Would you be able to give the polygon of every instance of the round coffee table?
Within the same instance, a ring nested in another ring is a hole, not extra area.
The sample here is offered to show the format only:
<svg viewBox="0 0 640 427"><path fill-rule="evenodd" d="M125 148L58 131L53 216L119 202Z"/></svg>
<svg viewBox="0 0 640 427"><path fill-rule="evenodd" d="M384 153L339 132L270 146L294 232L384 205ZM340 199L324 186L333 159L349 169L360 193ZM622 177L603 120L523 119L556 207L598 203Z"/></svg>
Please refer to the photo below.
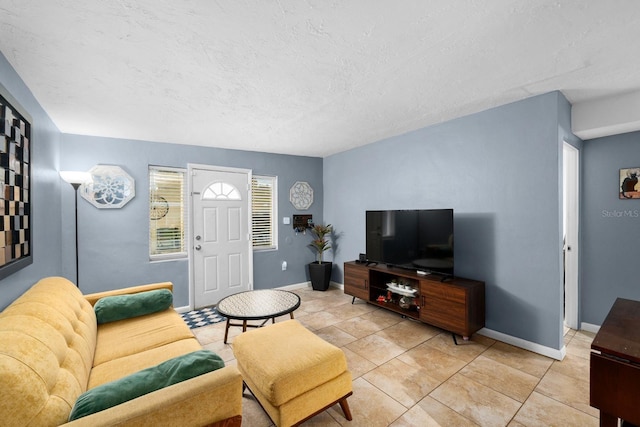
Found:
<svg viewBox="0 0 640 427"><path fill-rule="evenodd" d="M219 313L227 318L224 341L225 345L227 342L229 326L242 326L244 332L250 327L262 327L270 318L275 324L275 317L287 314L290 314L291 319L295 318L292 312L300 306L300 297L293 292L278 290L266 289L268 290L255 290L242 292L228 296L219 301L216 308ZM261 324L257 325L246 324L248 320L265 320ZM242 320L242 324L236 323L230 323L231 319L238 320Z"/></svg>

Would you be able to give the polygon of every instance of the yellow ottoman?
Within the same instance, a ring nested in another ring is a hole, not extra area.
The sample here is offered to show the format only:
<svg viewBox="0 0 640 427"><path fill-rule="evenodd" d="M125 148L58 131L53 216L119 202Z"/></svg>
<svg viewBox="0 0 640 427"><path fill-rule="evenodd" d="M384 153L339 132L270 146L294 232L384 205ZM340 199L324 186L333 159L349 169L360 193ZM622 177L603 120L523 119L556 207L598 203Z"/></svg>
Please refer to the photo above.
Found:
<svg viewBox="0 0 640 427"><path fill-rule="evenodd" d="M333 405L339 403L347 420L352 420L347 398L352 394L352 380L343 351L315 335L295 320L288 320L244 333L234 338L233 349L239 370L245 383L276 425L282 427L297 425L303 422Z"/></svg>

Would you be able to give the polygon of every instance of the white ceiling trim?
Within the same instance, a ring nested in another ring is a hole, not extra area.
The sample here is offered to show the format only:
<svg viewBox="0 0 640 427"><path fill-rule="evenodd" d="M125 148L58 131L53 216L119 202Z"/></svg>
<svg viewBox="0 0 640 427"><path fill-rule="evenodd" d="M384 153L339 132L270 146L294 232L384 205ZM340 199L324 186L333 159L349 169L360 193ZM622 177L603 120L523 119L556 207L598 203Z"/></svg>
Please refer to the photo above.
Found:
<svg viewBox="0 0 640 427"><path fill-rule="evenodd" d="M640 130L640 91L575 103L572 107L572 130L575 135L584 140L586 140L619 134Z"/></svg>

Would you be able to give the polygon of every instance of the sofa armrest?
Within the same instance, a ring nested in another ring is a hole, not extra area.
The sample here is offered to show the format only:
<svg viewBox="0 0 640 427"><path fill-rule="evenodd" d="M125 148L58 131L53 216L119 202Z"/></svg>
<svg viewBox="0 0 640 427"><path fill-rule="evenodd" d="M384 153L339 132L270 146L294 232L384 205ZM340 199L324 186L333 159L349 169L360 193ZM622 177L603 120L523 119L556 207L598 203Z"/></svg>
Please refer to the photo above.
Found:
<svg viewBox="0 0 640 427"><path fill-rule="evenodd" d="M137 426L141 425L158 426L200 426L207 425L233 417L242 416L242 377L235 366L230 365L223 368L193 378L145 395L97 413L75 420L63 425L68 427L95 426Z"/></svg>
<svg viewBox="0 0 640 427"><path fill-rule="evenodd" d="M172 282L161 282L157 283L136 286L113 290L90 294L84 295L85 299L93 306L100 299L104 297L137 293L149 291L159 289L167 289L173 292L173 286Z"/></svg>

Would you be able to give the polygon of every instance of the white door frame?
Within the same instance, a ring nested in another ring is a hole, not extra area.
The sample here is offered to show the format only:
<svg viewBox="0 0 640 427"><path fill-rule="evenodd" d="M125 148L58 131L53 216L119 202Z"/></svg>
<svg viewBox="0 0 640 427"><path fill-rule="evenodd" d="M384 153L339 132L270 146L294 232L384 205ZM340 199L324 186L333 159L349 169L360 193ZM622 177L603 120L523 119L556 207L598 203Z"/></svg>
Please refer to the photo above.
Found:
<svg viewBox="0 0 640 427"><path fill-rule="evenodd" d="M250 169L227 167L192 163L187 164L188 173L187 186L189 205L189 219L188 248L189 292L189 310L192 310L195 306L194 261L193 263L194 247L193 224L194 224L193 201L193 185L192 178L194 169L199 169L217 172L246 173L248 176L248 192L249 196L247 202L248 216L248 229L250 234L252 229L252 202L251 204L252 191L250 183L252 179L252 170ZM250 279L249 290L253 290L253 248L251 236L249 236L248 243L249 247L248 266L248 276Z"/></svg>
<svg viewBox="0 0 640 427"><path fill-rule="evenodd" d="M564 324L573 329L579 329L578 319L579 305L579 214L579 179L580 175L579 160L579 150L564 141L563 147L563 234L566 234L565 277L565 315Z"/></svg>

